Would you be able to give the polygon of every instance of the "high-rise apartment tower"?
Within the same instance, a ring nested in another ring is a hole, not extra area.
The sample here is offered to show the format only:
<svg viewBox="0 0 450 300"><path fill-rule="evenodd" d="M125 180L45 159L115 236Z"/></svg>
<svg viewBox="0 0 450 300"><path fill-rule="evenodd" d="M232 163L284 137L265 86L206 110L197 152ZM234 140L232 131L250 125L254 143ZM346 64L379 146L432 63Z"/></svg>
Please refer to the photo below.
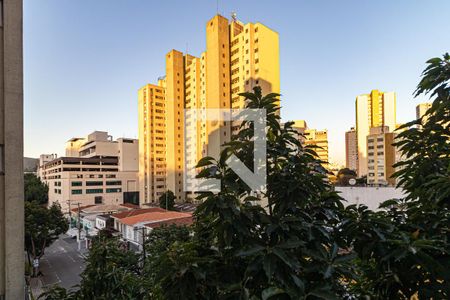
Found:
<svg viewBox="0 0 450 300"><path fill-rule="evenodd" d="M362 176L367 175L367 137L370 133L370 128L383 126L387 126L389 131L395 130L396 126L396 94L393 92L381 92L377 90L372 90L370 94L361 95L356 97L356 128L357 138L358 160L358 176Z"/></svg>
<svg viewBox="0 0 450 300"><path fill-rule="evenodd" d="M246 102L238 94L246 91L250 91L256 86L261 86L263 94L280 92L279 69L279 46L278 33L259 23L251 23L243 24L234 17L231 21L221 15L216 15L206 23L206 50L197 57L172 49L166 56L166 77L157 84L163 91L164 119L164 127L159 126L165 135L165 181L163 190L173 190L179 202L195 196L192 192L186 193L183 176L186 171L194 168L200 158L206 156L218 157L223 144L231 139L232 134L237 132L239 123L222 120L207 120L203 118L206 109L223 109L227 110L244 108ZM145 115L141 92L144 86L139 93L139 131L141 164L140 169L141 203L154 202L162 190L158 189L157 194L150 195L149 187L153 185L155 174L150 167L152 161L144 158L149 156L148 149L156 149L151 124L150 109ZM142 191L147 185L147 193Z"/></svg>

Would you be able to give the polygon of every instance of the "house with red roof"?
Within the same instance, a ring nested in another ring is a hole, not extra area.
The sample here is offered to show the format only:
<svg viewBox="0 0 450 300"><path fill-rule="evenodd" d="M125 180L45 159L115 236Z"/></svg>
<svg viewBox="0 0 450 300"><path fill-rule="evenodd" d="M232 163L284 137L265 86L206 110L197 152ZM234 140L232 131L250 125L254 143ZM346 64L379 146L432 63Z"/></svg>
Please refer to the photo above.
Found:
<svg viewBox="0 0 450 300"><path fill-rule="evenodd" d="M121 233L122 239L135 245L139 250L143 242L143 236L147 235L155 228L165 225L191 225L193 221L192 213L184 212L168 211L158 207L150 208L131 210L127 212L122 212L111 215L111 218L114 219L114 229Z"/></svg>

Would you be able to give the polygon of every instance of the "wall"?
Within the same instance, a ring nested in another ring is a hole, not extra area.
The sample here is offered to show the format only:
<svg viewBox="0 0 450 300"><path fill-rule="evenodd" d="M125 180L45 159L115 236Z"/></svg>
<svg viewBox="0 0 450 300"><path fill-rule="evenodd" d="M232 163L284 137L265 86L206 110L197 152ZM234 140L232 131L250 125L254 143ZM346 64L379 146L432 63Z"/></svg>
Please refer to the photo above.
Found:
<svg viewBox="0 0 450 300"><path fill-rule="evenodd" d="M24 214L23 191L23 71L22 38L22 0L0 1L1 10L0 19L0 299L24 299Z"/></svg>
<svg viewBox="0 0 450 300"><path fill-rule="evenodd" d="M391 187L335 187L336 191L340 192L340 196L348 201L343 203L345 205L358 204L362 204L367 205L369 209L373 210L377 210L380 203L390 199L397 198L401 198L405 196L402 190Z"/></svg>

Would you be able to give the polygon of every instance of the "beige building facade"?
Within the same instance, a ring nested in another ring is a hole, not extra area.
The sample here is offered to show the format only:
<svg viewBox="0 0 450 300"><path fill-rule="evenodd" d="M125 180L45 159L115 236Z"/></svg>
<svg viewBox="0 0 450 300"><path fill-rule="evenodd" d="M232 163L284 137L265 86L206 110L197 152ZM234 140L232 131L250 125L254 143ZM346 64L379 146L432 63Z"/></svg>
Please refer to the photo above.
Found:
<svg viewBox="0 0 450 300"><path fill-rule="evenodd" d="M24 206L23 183L23 96L22 6L22 0L0 1L0 55L1 59L0 68L0 299L24 299L24 264Z"/></svg>
<svg viewBox="0 0 450 300"><path fill-rule="evenodd" d="M367 184L372 185L389 185L394 186L396 182L394 178L391 177L395 171L394 165L396 161L397 155L396 147L393 145L396 134L389 131L389 127L385 126L378 127L374 127L370 129L370 133L367 137L367 157L368 165Z"/></svg>
<svg viewBox="0 0 450 300"><path fill-rule="evenodd" d="M66 154L71 154L71 156L57 158L40 166L42 176L41 180L49 186L49 204L58 203L66 214L71 207L77 205L83 206L97 204L103 204L114 205L126 203L138 204L139 197L138 172L139 165L138 154L138 140L134 139L120 138L115 141L105 132L96 131L84 138L73 138L66 143ZM81 139L85 143L78 143Z"/></svg>

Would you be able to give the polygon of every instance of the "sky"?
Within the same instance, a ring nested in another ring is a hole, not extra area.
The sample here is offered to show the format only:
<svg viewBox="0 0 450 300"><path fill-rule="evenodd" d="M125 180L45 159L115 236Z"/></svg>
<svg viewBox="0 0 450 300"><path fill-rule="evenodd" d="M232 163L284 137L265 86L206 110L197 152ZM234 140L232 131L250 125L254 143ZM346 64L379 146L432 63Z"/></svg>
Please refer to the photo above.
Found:
<svg viewBox="0 0 450 300"><path fill-rule="evenodd" d="M234 11L242 22L261 22L279 33L280 48L281 113L283 121L305 119L310 128L328 129L330 162L345 163L345 131L355 125L355 99L357 95L368 93L373 89L397 92L397 123L411 121L415 116L415 104L429 100L423 97L414 100L413 93L428 59L450 51L450 0L421 1L409 0L383 1L353 0L295 0L226 0L152 1L146 0L24 0L24 55L25 157L37 157L44 153L64 154L65 141L73 137L82 137L96 130L107 131L116 138L123 137L138 138L137 89L148 83L155 83L165 72L165 54L173 48L196 56L205 50L205 25L217 12L229 18Z"/></svg>

